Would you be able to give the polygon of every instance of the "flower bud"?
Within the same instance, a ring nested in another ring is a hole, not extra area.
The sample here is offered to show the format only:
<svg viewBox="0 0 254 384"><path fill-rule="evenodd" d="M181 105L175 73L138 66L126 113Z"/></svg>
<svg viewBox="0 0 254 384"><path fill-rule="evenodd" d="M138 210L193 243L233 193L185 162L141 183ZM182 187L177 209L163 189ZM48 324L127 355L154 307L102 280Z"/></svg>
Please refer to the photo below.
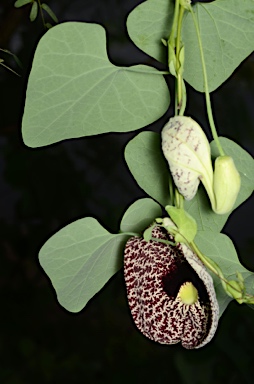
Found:
<svg viewBox="0 0 254 384"><path fill-rule="evenodd" d="M189 117L183 116L175 116L165 125L162 131L162 148L164 155L168 162L174 182L180 192L186 200L190 200L195 196L199 184L201 180L205 187L211 202L214 198L213 191L213 172L211 160L210 146L205 134L199 124Z"/></svg>
<svg viewBox="0 0 254 384"><path fill-rule="evenodd" d="M240 189L241 183L240 176L235 166L234 162L232 158L228 156L219 156L215 161L215 165L213 186L215 197L215 205L213 208L214 211L219 214L225 214L231 211L234 205Z"/></svg>

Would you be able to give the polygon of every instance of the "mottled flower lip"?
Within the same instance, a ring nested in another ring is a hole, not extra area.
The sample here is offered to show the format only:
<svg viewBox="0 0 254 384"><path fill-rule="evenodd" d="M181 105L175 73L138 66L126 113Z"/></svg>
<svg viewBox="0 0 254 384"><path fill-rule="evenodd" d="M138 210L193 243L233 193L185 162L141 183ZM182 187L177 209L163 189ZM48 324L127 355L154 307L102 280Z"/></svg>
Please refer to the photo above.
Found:
<svg viewBox="0 0 254 384"><path fill-rule="evenodd" d="M212 339L218 326L219 308L215 293L212 279L202 263L192 251L184 244L174 246L155 241L146 242L143 238L133 237L127 241L124 254L124 273L130 310L134 321L138 329L147 337L162 344L175 344L181 342L186 349L199 348L205 345ZM181 287L188 281L192 283L198 292L198 300L191 304L184 304L178 294ZM163 228L155 227L153 231L153 238L172 240Z"/></svg>

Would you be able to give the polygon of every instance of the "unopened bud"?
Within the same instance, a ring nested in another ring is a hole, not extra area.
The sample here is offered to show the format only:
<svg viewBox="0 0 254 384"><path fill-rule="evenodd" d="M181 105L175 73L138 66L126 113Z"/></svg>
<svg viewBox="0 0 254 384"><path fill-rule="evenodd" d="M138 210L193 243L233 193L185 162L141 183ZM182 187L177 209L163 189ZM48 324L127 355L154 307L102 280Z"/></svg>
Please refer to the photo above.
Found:
<svg viewBox="0 0 254 384"><path fill-rule="evenodd" d="M164 155L168 162L175 184L180 192L186 200L191 200L195 195L201 179L212 202L213 199L213 172L211 160L211 156L209 143L202 129L196 121L189 117L183 116L175 116L165 125L162 131L162 148Z"/></svg>
<svg viewBox="0 0 254 384"><path fill-rule="evenodd" d="M232 158L228 156L219 156L215 161L214 179L213 186L215 197L215 205L213 208L214 211L219 214L225 214L231 211L234 205L240 189L241 183L240 176L235 166L234 162Z"/></svg>

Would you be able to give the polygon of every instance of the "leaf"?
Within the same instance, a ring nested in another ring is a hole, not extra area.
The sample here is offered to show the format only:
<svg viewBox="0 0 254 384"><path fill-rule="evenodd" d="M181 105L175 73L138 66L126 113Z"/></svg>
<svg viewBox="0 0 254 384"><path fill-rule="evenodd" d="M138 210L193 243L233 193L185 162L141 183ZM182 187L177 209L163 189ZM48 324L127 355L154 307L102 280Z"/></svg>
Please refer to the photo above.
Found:
<svg viewBox="0 0 254 384"><path fill-rule="evenodd" d="M169 195L169 185L170 175L168 167L161 150L161 139L159 134L152 132L142 132L133 138L127 145L125 149L125 159L132 174L140 187L149 195L162 205L165 206L171 203Z"/></svg>
<svg viewBox="0 0 254 384"><path fill-rule="evenodd" d="M195 242L202 253L210 258L219 265L225 277L229 280L236 279L236 272L240 272L246 282L247 293L254 294L253 288L254 286L254 274L250 271L243 267L239 261L235 248L232 242L229 237L223 234L209 231L199 231L195 238ZM211 272L211 275L213 279L217 297L219 303L220 311L220 317L224 311L229 303L232 299L227 295L222 287L220 279ZM250 286L251 290L249 291Z"/></svg>
<svg viewBox="0 0 254 384"><path fill-rule="evenodd" d="M201 35L202 43L207 70L208 78L209 92L213 91L217 88L230 76L243 60L251 54L254 48L254 25L253 0L244 0L240 1L230 0L217 0L208 4L197 4L196 9ZM197 91L204 92L203 73L200 58L197 53L199 49L191 15L192 14L188 14L183 26L183 39L185 46L185 57L186 61L184 77Z"/></svg>
<svg viewBox="0 0 254 384"><path fill-rule="evenodd" d="M17 0L14 4L15 7L17 8L22 7L22 6L33 2L33 0Z"/></svg>
<svg viewBox="0 0 254 384"><path fill-rule="evenodd" d="M169 104L169 97L168 88L162 75L154 68L143 65L139 65L127 68L114 66L108 59L106 49L106 38L105 31L102 26L96 24L69 22L51 28L41 39L36 50L31 72L28 83L22 127L23 137L25 144L31 147L44 146L61 140L110 132L123 132L135 130L153 122L166 112Z"/></svg>
<svg viewBox="0 0 254 384"><path fill-rule="evenodd" d="M130 37L137 46L142 50L159 61L166 63L167 61L167 47L162 43L161 39L168 39L171 31L174 11L174 0L148 0L137 6L129 15L127 19L127 27Z"/></svg>
<svg viewBox="0 0 254 384"><path fill-rule="evenodd" d="M189 215L184 209L180 209L174 206L166 206L165 208L170 217L176 225L177 226L180 233L176 234L175 237L175 241L177 242L181 242L186 243L186 241L191 242L193 241L196 235L197 231L197 225L195 221L192 216Z"/></svg>
<svg viewBox="0 0 254 384"><path fill-rule="evenodd" d="M254 187L254 159L241 147L233 141L223 137L218 138L227 156L231 156L241 177L241 188L235 204L234 209L236 208L252 195ZM229 214L219 215L211 211L210 204L207 196L203 190L200 188L198 193L193 200L185 202L185 208L190 215L194 217L197 222L199 230L208 230L220 232L229 217ZM211 144L212 157L215 158L220 155L214 141Z"/></svg>
<svg viewBox="0 0 254 384"><path fill-rule="evenodd" d="M32 5L30 13L30 21L33 22L36 18L38 14L38 4L35 0L32 4Z"/></svg>
<svg viewBox="0 0 254 384"><path fill-rule="evenodd" d="M147 198L143 198L136 201L128 208L123 217L121 223L121 228L120 226L122 232L134 232L141 233L153 222L155 218L160 217L162 214L161 208L158 203L151 199Z"/></svg>
<svg viewBox="0 0 254 384"><path fill-rule="evenodd" d="M52 10L47 4L43 3L41 5L42 10L43 8L53 20L56 23L58 23L58 20L55 14Z"/></svg>
<svg viewBox="0 0 254 384"><path fill-rule="evenodd" d="M107 231L93 218L87 217L76 221L68 225L52 236L42 247L39 254L39 260L41 265L49 277L56 291L58 300L61 305L69 311L74 312L80 311L86 304L106 283L118 270L121 266L122 249L129 236L122 234L112 234Z"/></svg>
<svg viewBox="0 0 254 384"><path fill-rule="evenodd" d="M246 57L253 51L254 29L254 25L253 0L244 0L240 1L232 0L217 0L210 3L197 3L193 7L198 19L207 70L209 88L210 92L214 90L222 84L233 72ZM168 38L171 30L173 13L173 1L165 0L148 0L134 9L129 16L127 22L127 26L130 37L139 48L158 60L166 63L167 59L167 49L161 42L162 38ZM186 13L183 22L182 38L185 48L185 54L184 79L197 90L204 92L203 75L197 38L191 13Z"/></svg>

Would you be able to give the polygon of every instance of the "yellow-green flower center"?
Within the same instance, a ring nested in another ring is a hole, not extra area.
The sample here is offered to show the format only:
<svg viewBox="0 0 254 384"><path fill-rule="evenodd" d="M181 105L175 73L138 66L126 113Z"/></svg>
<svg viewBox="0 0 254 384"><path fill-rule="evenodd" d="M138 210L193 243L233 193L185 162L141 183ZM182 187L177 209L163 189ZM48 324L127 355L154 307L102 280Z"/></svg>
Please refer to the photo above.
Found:
<svg viewBox="0 0 254 384"><path fill-rule="evenodd" d="M183 283L179 290L178 295L179 299L185 304L190 305L195 303L198 299L198 292L194 285L190 282Z"/></svg>

